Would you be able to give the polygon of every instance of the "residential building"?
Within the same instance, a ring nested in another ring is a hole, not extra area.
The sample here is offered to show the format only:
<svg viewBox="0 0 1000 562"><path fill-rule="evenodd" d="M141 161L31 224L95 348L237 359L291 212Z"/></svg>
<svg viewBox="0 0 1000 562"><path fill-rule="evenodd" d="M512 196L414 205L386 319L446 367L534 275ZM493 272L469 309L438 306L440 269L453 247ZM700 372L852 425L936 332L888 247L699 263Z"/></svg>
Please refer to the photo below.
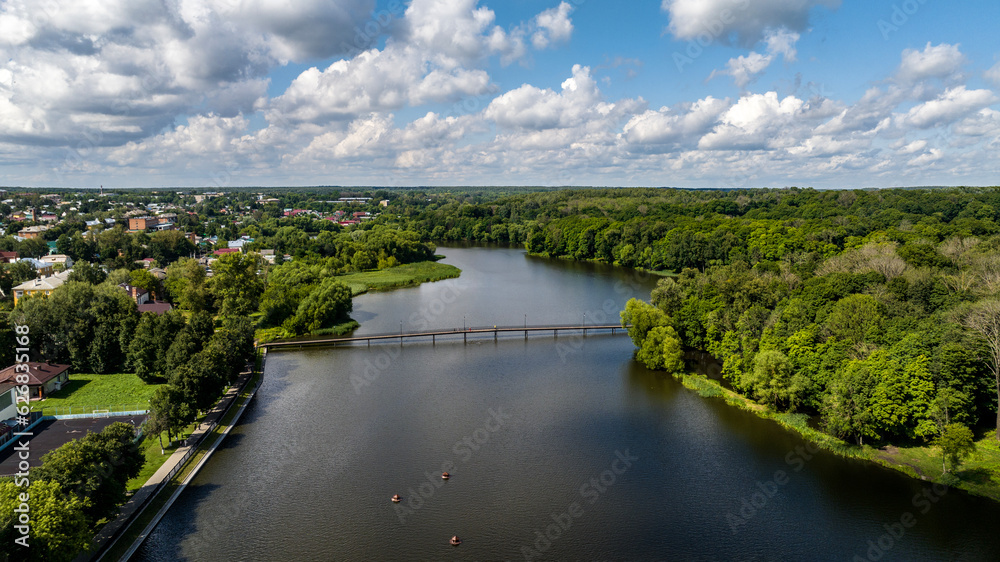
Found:
<svg viewBox="0 0 1000 562"><path fill-rule="evenodd" d="M147 231L157 224L157 220L153 217L147 216L137 217L129 218L129 227L128 232L132 233L139 232L143 232Z"/></svg>
<svg viewBox="0 0 1000 562"><path fill-rule="evenodd" d="M0 263L12 263L16 262L19 258L18 252L14 251L0 251Z"/></svg>
<svg viewBox="0 0 1000 562"><path fill-rule="evenodd" d="M139 305L145 304L150 301L150 295L148 291L142 288L131 285L127 283L122 283L117 286L121 288Z"/></svg>
<svg viewBox="0 0 1000 562"><path fill-rule="evenodd" d="M138 312L141 314L147 312L152 312L158 315L162 315L173 308L170 303L163 301L156 300L154 301L148 302L138 305Z"/></svg>
<svg viewBox="0 0 1000 562"><path fill-rule="evenodd" d="M15 389L18 385L12 382L8 382L0 383L0 420L4 420L12 418L17 414L16 409L16 393ZM5 442L1 437L0 443Z"/></svg>
<svg viewBox="0 0 1000 562"><path fill-rule="evenodd" d="M236 240L228 242L228 248L233 248L238 249L241 251L246 251L246 246L254 241L253 239L246 236L244 236Z"/></svg>
<svg viewBox="0 0 1000 562"><path fill-rule="evenodd" d="M19 261L28 263L34 267L38 277L44 277L51 276L54 272L54 267L52 263L45 262L39 259L31 258L22 258L17 261Z"/></svg>
<svg viewBox="0 0 1000 562"><path fill-rule="evenodd" d="M21 364L27 366L27 371L17 370L16 366L11 366L0 371L0 383L18 383L16 376L20 374L28 376L28 385L30 399L42 399L52 392L59 390L68 382L68 375L69 365L30 362Z"/></svg>
<svg viewBox="0 0 1000 562"><path fill-rule="evenodd" d="M45 231L49 230L50 226L33 226L22 229L17 233L20 237L27 239L32 239L40 237Z"/></svg>
<svg viewBox="0 0 1000 562"><path fill-rule="evenodd" d="M30 296L43 295L49 295L54 290L64 284L72 271L68 270L45 277L30 280L13 288L15 307L19 299Z"/></svg>
<svg viewBox="0 0 1000 562"><path fill-rule="evenodd" d="M71 268L74 262L70 256L63 254L51 254L40 258L40 262L56 265L62 265L64 270Z"/></svg>

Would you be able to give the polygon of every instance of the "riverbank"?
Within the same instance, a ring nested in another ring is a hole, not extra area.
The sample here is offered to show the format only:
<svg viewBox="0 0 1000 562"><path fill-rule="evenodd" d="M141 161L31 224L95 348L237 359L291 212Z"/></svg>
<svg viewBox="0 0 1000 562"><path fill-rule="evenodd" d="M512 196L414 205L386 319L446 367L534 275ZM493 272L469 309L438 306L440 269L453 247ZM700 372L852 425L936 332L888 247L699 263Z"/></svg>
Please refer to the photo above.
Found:
<svg viewBox="0 0 1000 562"><path fill-rule="evenodd" d="M455 266L429 261L403 265L381 270L355 273L337 276L337 280L347 285L352 290L352 297L372 291L382 291L417 286L424 283L459 277L461 270ZM258 344L297 337L280 326L256 330L255 339ZM346 322L310 333L303 336L346 336L361 326L353 319Z"/></svg>
<svg viewBox="0 0 1000 562"><path fill-rule="evenodd" d="M753 413L762 418L772 420L788 430L796 432L804 438L821 448L844 457L870 461L925 481L939 483L964 490L973 494L1000 501L1000 446L993 431L988 431L977 440L975 453L964 461L960 468L953 473L941 474L941 454L938 448L933 446L915 447L899 447L890 445L880 448L852 445L809 426L805 414L783 413L777 412L734 391L724 388L719 382L700 375L685 373L676 376L685 387L696 392L702 397L723 399L728 405Z"/></svg>
<svg viewBox="0 0 1000 562"><path fill-rule="evenodd" d="M97 547L90 559L103 560L117 560L128 557L141 543L140 537L144 538L148 533L151 524L161 518L172 502L187 485L211 454L235 425L257 390L263 375L263 364L259 358L252 371L241 375L209 413L193 425L194 430L185 441L183 445L167 458L168 467L161 466L122 509L122 513L113 526L101 530L95 539Z"/></svg>
<svg viewBox="0 0 1000 562"><path fill-rule="evenodd" d="M337 279L350 287L354 296L371 291L380 291L415 286L428 282L432 282L459 277L461 270L454 266L430 261L397 266L387 269L354 273L338 276Z"/></svg>
<svg viewBox="0 0 1000 562"><path fill-rule="evenodd" d="M599 258L594 258L580 259L567 255L553 256L546 252L535 253L525 250L528 256L574 262L593 263L608 265L619 268L636 271L642 274L657 277L678 277L677 273L667 270L655 270L639 267L630 267L621 265L616 262L610 263L603 259Z"/></svg>

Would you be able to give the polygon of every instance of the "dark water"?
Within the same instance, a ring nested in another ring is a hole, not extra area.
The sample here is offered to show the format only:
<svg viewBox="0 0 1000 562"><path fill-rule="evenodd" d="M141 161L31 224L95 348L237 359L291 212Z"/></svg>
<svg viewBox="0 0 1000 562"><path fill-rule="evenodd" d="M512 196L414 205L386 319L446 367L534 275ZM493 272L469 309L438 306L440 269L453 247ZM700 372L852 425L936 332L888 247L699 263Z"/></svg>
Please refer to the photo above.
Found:
<svg viewBox="0 0 1000 562"><path fill-rule="evenodd" d="M1000 506L956 491L940 490L877 466L810 452L800 439L768 422L697 395L631 361L628 337L596 336L586 338L514 337L495 342L394 345L270 354L264 384L242 422L160 524L135 558L150 560L804 560L1000 560ZM653 281L593 265L537 260L511 250L441 249L464 272L460 280L358 298L357 316L368 333L418 328L425 322L432 327L475 325L534 323L598 321L605 309L618 311L630 295L647 296ZM447 542L456 533L465 543L454 549ZM400 505L388 501L395 492L405 497ZM442 469L453 474L448 483L438 479Z"/></svg>

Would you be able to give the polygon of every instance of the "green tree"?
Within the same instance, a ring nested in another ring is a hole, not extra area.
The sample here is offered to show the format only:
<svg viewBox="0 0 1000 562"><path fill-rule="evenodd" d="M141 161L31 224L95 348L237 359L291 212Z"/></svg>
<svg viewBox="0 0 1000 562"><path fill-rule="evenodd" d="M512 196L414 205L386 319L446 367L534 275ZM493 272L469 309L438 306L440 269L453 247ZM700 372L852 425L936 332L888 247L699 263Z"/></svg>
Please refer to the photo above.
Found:
<svg viewBox="0 0 1000 562"><path fill-rule="evenodd" d="M17 323L29 325L33 336L32 343L39 346L39 355L51 362L70 363L76 371L105 373L119 369L126 356L123 345L131 335L137 320L136 306L122 290L105 284L96 286L81 282L67 282L46 298L36 297L20 300L11 317Z"/></svg>
<svg viewBox="0 0 1000 562"><path fill-rule="evenodd" d="M70 442L42 456L42 466L31 472L34 479L56 481L65 489L75 494L81 499L88 498L91 504L83 510L92 524L104 518L112 518L125 499L126 485L129 479L139 474L145 458L133 442L135 431L130 424L115 422L98 433L91 433L82 438Z"/></svg>
<svg viewBox="0 0 1000 562"><path fill-rule="evenodd" d="M355 270L360 271L364 271L372 269L376 267L377 263L376 257L370 252L366 250L359 250L352 256L351 263Z"/></svg>
<svg viewBox="0 0 1000 562"><path fill-rule="evenodd" d="M156 389L150 401L150 418L155 420L154 429L160 429L168 433L168 438L172 441L174 436L180 434L186 426L195 419L195 411L187 401L183 390L178 388L171 384L167 384Z"/></svg>
<svg viewBox="0 0 1000 562"><path fill-rule="evenodd" d="M156 329L158 321L157 317L154 313L148 312L143 314L129 343L127 364L136 375L145 382L152 382L160 376L157 370L157 360Z"/></svg>
<svg viewBox="0 0 1000 562"><path fill-rule="evenodd" d="M964 325L979 335L986 344L989 352L989 360L988 364L992 372L998 399L1000 402L1000 299L990 298L977 303L964 320ZM997 440L1000 440L1000 407L997 408L996 431Z"/></svg>
<svg viewBox="0 0 1000 562"><path fill-rule="evenodd" d="M172 302L182 309L193 311L212 310L212 297L208 289L205 268L194 259L183 257L166 267L166 273L165 288Z"/></svg>
<svg viewBox="0 0 1000 562"><path fill-rule="evenodd" d="M30 238L24 240L19 243L18 248L19 255L23 258L26 257L39 258L49 254L49 248L46 242L39 238Z"/></svg>
<svg viewBox="0 0 1000 562"><path fill-rule="evenodd" d="M674 315L680 311L684 299L682 286L672 278L666 277L659 280L656 285L651 294L651 303L668 314Z"/></svg>
<svg viewBox="0 0 1000 562"><path fill-rule="evenodd" d="M758 353L753 359L753 368L746 373L741 381L758 399L769 404L776 409L781 405L793 410L802 403L804 395L808 386L808 379L803 375L794 371L794 366L785 354L776 350L765 350Z"/></svg>
<svg viewBox="0 0 1000 562"><path fill-rule="evenodd" d="M33 265L27 262L18 261L13 263L6 263L0 264L0 290L9 298L13 298L13 287L35 278L37 273Z"/></svg>
<svg viewBox="0 0 1000 562"><path fill-rule="evenodd" d="M150 293L152 298L158 298L160 293L159 288L159 281L156 276L147 270L143 269L138 269L130 272L129 277L129 284L144 289Z"/></svg>
<svg viewBox="0 0 1000 562"><path fill-rule="evenodd" d="M935 439L935 444L942 450L942 469L944 473L956 470L964 459L974 453L976 448L972 431L963 425L956 423L952 423L945 426L940 436Z"/></svg>
<svg viewBox="0 0 1000 562"><path fill-rule="evenodd" d="M842 299L835 304L826 321L826 326L834 337L845 339L858 343L871 340L873 335L880 326L882 314L878 303L873 297L863 294L854 294Z"/></svg>
<svg viewBox="0 0 1000 562"><path fill-rule="evenodd" d="M832 434L842 438L853 437L858 444L863 444L866 437L873 438L879 437L871 410L871 390L875 385L867 364L863 361L849 361L831 382L822 407L823 422L826 430Z"/></svg>
<svg viewBox="0 0 1000 562"><path fill-rule="evenodd" d="M165 265L171 264L180 257L188 256L195 251L195 247L185 235L184 233L178 230L166 230L154 233L150 238L150 241L147 247L148 252L148 256L154 258L157 263Z"/></svg>
<svg viewBox="0 0 1000 562"><path fill-rule="evenodd" d="M88 283L92 285L96 285L101 283L107 279L107 274L98 266L86 261L79 261L74 264L67 281L76 281Z"/></svg>
<svg viewBox="0 0 1000 562"><path fill-rule="evenodd" d="M635 346L641 348L649 331L658 326L666 326L671 325L670 317L662 310L646 302L633 298L626 302L625 308L620 314L622 326L629 326L628 331Z"/></svg>
<svg viewBox="0 0 1000 562"><path fill-rule="evenodd" d="M229 317L224 320L221 326L212 337L207 346L218 349L225 358L225 365L228 370L228 378L231 378L241 372L245 364L254 356L254 323L247 317Z"/></svg>
<svg viewBox="0 0 1000 562"><path fill-rule="evenodd" d="M220 305L220 313L225 316L243 316L251 314L257 310L260 298L264 290L264 283L258 273L262 266L260 255L255 253L231 253L221 257L214 262L212 266L214 273L213 277L209 280L210 289Z"/></svg>
<svg viewBox="0 0 1000 562"><path fill-rule="evenodd" d="M349 287L333 278L327 278L315 289L301 301L291 324L296 334L314 332L346 320L353 307L351 291Z"/></svg>
<svg viewBox="0 0 1000 562"><path fill-rule="evenodd" d="M89 500L65 491L61 484L55 481L40 479L35 475L26 490L10 480L0 482L0 537L8 554L16 554L16 559L43 562L68 562L90 545L92 535L85 512L90 506ZM14 510L22 503L19 496L23 493L28 493L31 522L27 548L15 544L14 540L22 535L13 528L16 523Z"/></svg>
<svg viewBox="0 0 1000 562"><path fill-rule="evenodd" d="M662 370L671 373L676 373L682 371L684 367L683 358L683 352L675 330L669 326L656 326L649 331L641 347L636 354L636 359L643 363L651 370Z"/></svg>

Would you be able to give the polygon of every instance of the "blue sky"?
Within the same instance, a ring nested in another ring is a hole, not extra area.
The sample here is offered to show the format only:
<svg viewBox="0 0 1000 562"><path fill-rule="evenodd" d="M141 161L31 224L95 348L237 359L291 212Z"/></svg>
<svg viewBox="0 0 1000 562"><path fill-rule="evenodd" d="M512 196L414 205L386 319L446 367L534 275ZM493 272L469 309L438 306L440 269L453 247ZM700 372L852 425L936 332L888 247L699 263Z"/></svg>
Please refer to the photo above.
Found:
<svg viewBox="0 0 1000 562"><path fill-rule="evenodd" d="M822 188L912 185L996 185L1000 158L1000 45L996 38L1000 3L984 1L670 0L623 3L603 0L303 0L288 4L280 0L183 0L167 5L156 0L54 0L44 3L0 0L0 185L154 187L158 186L327 185L632 185L699 187L813 186Z"/></svg>

